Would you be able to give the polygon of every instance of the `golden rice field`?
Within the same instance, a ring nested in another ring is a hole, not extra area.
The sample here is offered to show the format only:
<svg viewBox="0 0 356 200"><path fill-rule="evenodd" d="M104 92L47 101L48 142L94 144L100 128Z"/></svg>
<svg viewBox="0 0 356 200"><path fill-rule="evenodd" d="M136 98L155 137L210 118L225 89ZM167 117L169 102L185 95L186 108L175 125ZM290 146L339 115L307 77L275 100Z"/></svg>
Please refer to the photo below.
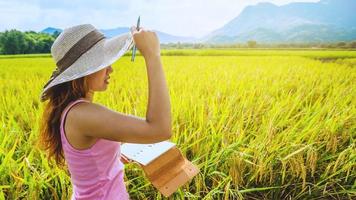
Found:
<svg viewBox="0 0 356 200"><path fill-rule="evenodd" d="M171 199L356 199L356 51L258 50L162 50L162 59L170 93L173 118L173 134L172 139L187 157L200 168L200 173L195 178L172 195ZM40 117L44 106L39 101L40 92L55 66L49 55L0 56L0 199L68 199L72 191L68 169L62 170L46 159L46 155L36 147ZM128 56L124 56L115 63L108 90L94 95L94 101L120 112L144 117L146 113L148 93L147 76L143 58L139 56L133 64ZM136 165L132 163L125 166L125 183L132 199L164 199L146 179L142 170Z"/></svg>

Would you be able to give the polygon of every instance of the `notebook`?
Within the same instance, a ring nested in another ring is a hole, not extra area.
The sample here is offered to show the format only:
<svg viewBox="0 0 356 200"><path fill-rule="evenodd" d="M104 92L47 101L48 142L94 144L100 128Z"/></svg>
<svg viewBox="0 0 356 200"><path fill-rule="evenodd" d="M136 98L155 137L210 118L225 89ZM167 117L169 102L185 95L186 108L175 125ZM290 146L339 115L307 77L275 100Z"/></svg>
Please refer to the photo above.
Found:
<svg viewBox="0 0 356 200"><path fill-rule="evenodd" d="M125 143L121 145L121 154L122 154L131 160L135 161L143 165L147 165L155 159L161 155L166 152L171 148L175 146L175 144L171 142L165 141L162 142L150 144L143 144Z"/></svg>
<svg viewBox="0 0 356 200"><path fill-rule="evenodd" d="M127 143L121 144L121 154L129 160L136 162L140 164L150 182L166 197L168 197L174 193L177 189L191 180L195 176L200 172L199 168L184 157L183 155L173 142L164 141L159 143L147 144L139 144Z"/></svg>

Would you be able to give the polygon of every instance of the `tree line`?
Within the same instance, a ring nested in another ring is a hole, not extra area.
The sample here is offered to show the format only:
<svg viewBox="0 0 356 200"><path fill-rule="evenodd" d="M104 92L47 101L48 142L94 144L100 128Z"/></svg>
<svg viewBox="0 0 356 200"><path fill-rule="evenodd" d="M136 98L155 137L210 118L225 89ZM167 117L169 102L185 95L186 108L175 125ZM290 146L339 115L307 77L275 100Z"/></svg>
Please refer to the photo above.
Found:
<svg viewBox="0 0 356 200"><path fill-rule="evenodd" d="M30 31L22 32L15 29L7 30L3 32L0 32L0 54L22 54L45 53L50 53L50 49L54 41L58 36L60 32L55 32L52 34L43 33L39 33L34 31ZM297 43L265 44L261 43L261 44L256 41L251 40L244 43L213 44L207 43L175 43L161 44L162 49L190 49L219 48L325 48L329 48L356 49L356 41L345 42L323 43Z"/></svg>
<svg viewBox="0 0 356 200"><path fill-rule="evenodd" d="M45 53L50 53L50 49L54 41L59 34L58 31L51 35L46 33L39 33L34 31L30 31L22 32L15 29L7 30L3 32L0 32L0 54L22 54Z"/></svg>

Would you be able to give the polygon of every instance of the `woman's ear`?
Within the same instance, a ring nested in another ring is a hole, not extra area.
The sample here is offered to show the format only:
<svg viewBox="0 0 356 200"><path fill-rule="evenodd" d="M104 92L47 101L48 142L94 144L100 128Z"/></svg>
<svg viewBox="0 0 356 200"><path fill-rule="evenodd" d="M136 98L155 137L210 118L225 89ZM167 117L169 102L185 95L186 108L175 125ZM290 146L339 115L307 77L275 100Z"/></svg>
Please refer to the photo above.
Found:
<svg viewBox="0 0 356 200"><path fill-rule="evenodd" d="M113 71L113 69L111 65L108 66L109 73L112 73Z"/></svg>

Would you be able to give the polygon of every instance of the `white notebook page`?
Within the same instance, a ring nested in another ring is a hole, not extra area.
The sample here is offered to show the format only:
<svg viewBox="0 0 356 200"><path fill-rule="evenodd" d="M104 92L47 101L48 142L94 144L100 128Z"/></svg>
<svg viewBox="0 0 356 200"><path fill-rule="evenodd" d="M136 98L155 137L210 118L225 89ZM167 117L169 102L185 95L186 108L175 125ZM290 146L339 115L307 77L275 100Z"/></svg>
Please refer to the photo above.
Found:
<svg viewBox="0 0 356 200"><path fill-rule="evenodd" d="M174 143L168 141L164 141L162 142L150 144L141 144L129 143L125 143L121 145L121 154L125 155L126 157L139 163L143 165L147 165L148 164L156 158L167 151L175 145Z"/></svg>

